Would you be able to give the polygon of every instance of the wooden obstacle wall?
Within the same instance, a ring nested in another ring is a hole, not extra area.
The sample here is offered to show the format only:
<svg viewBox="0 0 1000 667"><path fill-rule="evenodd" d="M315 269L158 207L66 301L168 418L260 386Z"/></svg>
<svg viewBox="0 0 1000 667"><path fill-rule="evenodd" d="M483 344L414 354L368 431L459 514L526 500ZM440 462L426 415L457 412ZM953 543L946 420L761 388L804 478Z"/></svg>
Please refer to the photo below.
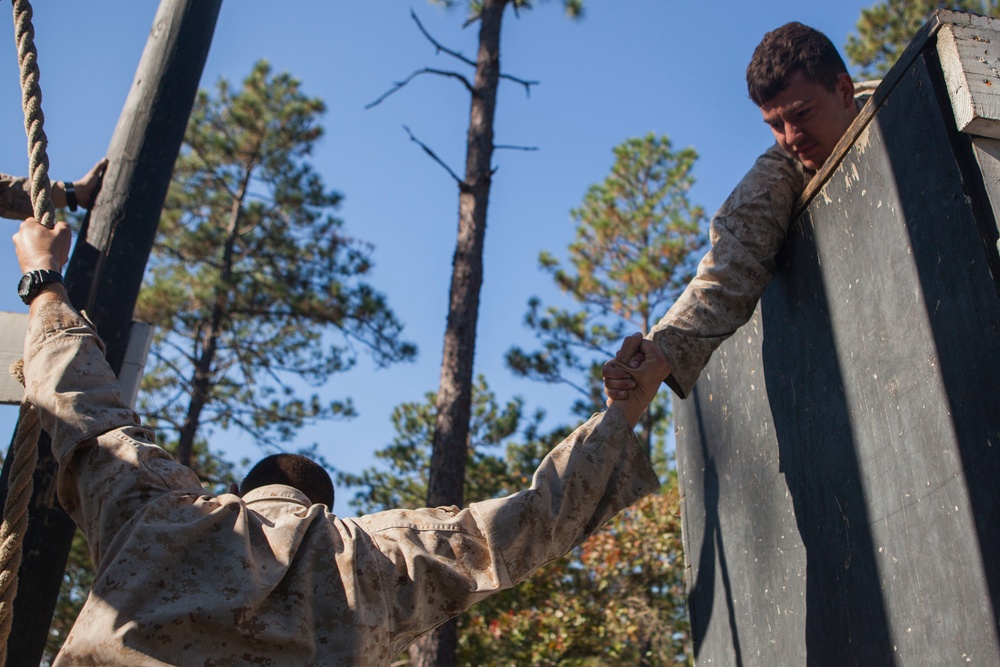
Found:
<svg viewBox="0 0 1000 667"><path fill-rule="evenodd" d="M919 665L1000 664L1000 266L997 219L1000 194L1000 22L943 10L935 15L873 97L840 149L810 185L778 261L778 271L751 320L718 350L688 400L674 402L692 628L698 665Z"/></svg>

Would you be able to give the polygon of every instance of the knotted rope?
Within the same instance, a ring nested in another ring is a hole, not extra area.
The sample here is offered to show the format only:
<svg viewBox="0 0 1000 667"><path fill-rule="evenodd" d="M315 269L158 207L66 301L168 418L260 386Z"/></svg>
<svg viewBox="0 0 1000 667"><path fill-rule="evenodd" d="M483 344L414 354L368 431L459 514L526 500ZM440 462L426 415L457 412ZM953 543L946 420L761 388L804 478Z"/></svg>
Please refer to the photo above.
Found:
<svg viewBox="0 0 1000 667"><path fill-rule="evenodd" d="M15 439L8 454L11 460L7 494L0 531L0 664L6 663L8 641L13 619L13 605L17 590L17 582L22 553L22 546L28 523L28 508L33 490L33 473L38 460L37 444L41 429L36 410L26 400L22 400ZM51 230L55 225L55 215L48 172L47 139L43 129L44 117L41 108L41 94L32 20L33 13L29 0L12 0L26 133L28 140L29 172L30 188L34 217ZM11 371L24 385L23 368L20 363L13 365Z"/></svg>

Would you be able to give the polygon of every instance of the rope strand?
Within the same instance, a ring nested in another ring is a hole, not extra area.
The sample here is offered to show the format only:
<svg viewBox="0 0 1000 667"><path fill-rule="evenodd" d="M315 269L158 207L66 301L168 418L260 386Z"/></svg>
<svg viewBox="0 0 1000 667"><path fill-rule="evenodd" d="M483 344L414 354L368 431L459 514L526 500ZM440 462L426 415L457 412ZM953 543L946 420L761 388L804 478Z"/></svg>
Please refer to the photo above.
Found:
<svg viewBox="0 0 1000 667"><path fill-rule="evenodd" d="M29 0L12 0L22 95L29 160L29 179L34 217L51 230L55 224L55 213L51 198L51 185L48 174L47 138L43 128L44 116L41 107L42 96L39 81L40 75L37 62L37 53L34 42L34 29L32 23L33 11Z"/></svg>
<svg viewBox="0 0 1000 667"><path fill-rule="evenodd" d="M36 410L24 399L21 404L17 430L9 454L11 466L2 523L0 527L0 664L6 664L8 642L13 622L13 606L16 595L24 538L28 525L28 509L33 492L33 475L38 459L37 444L41 429ZM51 198L51 185L48 175L47 139L43 129L44 117L41 108L41 94L32 20L33 12L29 0L12 0L26 133L28 141L29 173L31 195L34 217L51 230L55 225L55 213ZM24 384L23 373L19 379Z"/></svg>

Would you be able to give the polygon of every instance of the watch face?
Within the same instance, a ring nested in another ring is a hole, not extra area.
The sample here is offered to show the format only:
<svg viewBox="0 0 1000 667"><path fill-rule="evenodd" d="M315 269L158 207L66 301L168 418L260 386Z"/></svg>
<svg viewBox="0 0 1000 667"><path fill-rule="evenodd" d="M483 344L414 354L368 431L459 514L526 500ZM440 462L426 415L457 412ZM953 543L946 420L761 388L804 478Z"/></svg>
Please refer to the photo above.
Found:
<svg viewBox="0 0 1000 667"><path fill-rule="evenodd" d="M20 280L18 287L18 295L25 304L29 304L44 286L50 284L63 282L62 275L58 271L46 270L33 270L24 274Z"/></svg>
<svg viewBox="0 0 1000 667"><path fill-rule="evenodd" d="M30 273L22 275L18 285L18 296L22 299L29 297L32 282Z"/></svg>

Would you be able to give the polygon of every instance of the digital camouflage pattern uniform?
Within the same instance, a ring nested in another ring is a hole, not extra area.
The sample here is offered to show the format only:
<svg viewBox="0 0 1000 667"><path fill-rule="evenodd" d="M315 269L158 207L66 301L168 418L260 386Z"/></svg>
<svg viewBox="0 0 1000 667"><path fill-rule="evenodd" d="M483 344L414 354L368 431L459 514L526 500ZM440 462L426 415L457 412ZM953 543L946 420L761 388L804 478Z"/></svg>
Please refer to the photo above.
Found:
<svg viewBox="0 0 1000 667"><path fill-rule="evenodd" d="M658 488L658 481L622 412L614 406L581 426L543 460L528 490L468 507L389 511L343 520L290 487L271 484L245 496L207 494L194 473L153 444L155 436L121 400L119 385L103 357L103 344L87 322L67 305L55 301L40 304L29 325L24 357L27 396L37 408L59 464L57 485L60 501L87 536L97 573L91 594L55 663L59 665L297 665L386 666L414 638L497 591L517 585L537 568L569 551L616 513Z"/></svg>
<svg viewBox="0 0 1000 667"><path fill-rule="evenodd" d="M21 220L33 215L29 187L26 179L0 173L0 217Z"/></svg>
<svg viewBox="0 0 1000 667"><path fill-rule="evenodd" d="M812 175L776 144L759 157L710 222L711 248L699 264L696 275L666 314L651 330L649 336L660 347L671 366L671 374L665 381L682 399L687 397L715 349L750 318L773 273L774 259L784 240L795 203Z"/></svg>
<svg viewBox="0 0 1000 667"><path fill-rule="evenodd" d="M762 154L709 222L711 248L699 264L696 275L666 314L651 330L647 337L657 343L671 366L671 374L664 380L680 398L686 398L715 350L751 317L775 269L775 258L786 236L795 204L814 174L776 144ZM855 84L855 100L859 111L880 82L875 80Z"/></svg>

